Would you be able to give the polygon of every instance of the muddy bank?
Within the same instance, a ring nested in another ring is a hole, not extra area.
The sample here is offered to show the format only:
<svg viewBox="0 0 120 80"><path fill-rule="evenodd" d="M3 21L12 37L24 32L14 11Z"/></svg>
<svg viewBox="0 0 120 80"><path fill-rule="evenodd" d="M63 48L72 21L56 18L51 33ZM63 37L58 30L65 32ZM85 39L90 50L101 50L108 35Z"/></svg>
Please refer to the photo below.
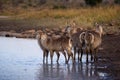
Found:
<svg viewBox="0 0 120 80"><path fill-rule="evenodd" d="M112 70L111 71L115 74L116 78L116 80L120 79L120 35L107 35L103 36L103 41L101 47L102 45L103 50L100 50L98 56L102 58L105 58L109 60L109 63L112 63L112 65L108 67Z"/></svg>
<svg viewBox="0 0 120 80"><path fill-rule="evenodd" d="M0 36L6 37L10 37L23 38L35 38L35 30L29 30L19 33L13 30L9 31L0 31Z"/></svg>

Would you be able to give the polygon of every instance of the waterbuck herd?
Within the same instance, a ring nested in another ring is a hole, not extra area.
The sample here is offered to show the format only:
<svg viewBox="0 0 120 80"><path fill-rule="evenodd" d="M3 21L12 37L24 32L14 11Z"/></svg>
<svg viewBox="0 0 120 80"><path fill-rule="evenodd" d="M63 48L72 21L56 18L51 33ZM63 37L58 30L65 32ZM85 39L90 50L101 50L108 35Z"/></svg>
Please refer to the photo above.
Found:
<svg viewBox="0 0 120 80"><path fill-rule="evenodd" d="M46 63L48 60L48 56L50 53L51 63L53 62L54 51L57 55L57 61L58 63L59 59L61 53L64 55L65 59L65 63L68 63L70 58L72 58L72 62L74 63L76 59L76 55L77 53L78 57L77 56L78 62L81 62L82 60L83 53L86 54L86 62L88 62L88 55L90 54L91 61L97 61L97 53L102 41L102 35L103 31L102 26L101 26L97 24L96 23L95 29L91 30L83 30L82 28L76 27L76 26L74 23L73 25L65 27L64 29L58 29L60 30L54 29L51 30L44 28L43 29L36 32L36 37L38 41L39 45L43 52L43 62L44 62L46 58Z"/></svg>

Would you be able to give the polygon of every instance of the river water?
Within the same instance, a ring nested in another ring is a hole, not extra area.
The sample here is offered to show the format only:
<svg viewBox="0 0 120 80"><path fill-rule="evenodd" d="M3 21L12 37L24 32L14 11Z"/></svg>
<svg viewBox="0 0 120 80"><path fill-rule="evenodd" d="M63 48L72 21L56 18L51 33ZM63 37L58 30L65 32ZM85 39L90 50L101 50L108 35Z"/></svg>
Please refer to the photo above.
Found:
<svg viewBox="0 0 120 80"><path fill-rule="evenodd" d="M69 63L70 64L65 64L64 57L62 54L60 56L59 63L56 63L57 58L55 53L53 60L53 64L50 63L50 58L47 60L49 60L48 63L43 63L43 55L42 51L39 46L36 39L26 39L10 38L0 37L0 80L114 80L114 74L110 71L109 66L111 65L108 60L102 61L104 60L99 60L99 64L91 62L90 63L86 63L85 56L84 54L83 61L84 62L80 63L76 62L73 66L72 61L71 59Z"/></svg>

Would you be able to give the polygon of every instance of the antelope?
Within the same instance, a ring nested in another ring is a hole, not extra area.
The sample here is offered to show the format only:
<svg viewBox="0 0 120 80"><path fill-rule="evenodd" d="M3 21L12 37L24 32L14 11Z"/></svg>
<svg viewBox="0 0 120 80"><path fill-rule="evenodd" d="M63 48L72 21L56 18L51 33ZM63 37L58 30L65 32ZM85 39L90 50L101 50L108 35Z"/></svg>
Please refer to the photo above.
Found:
<svg viewBox="0 0 120 80"><path fill-rule="evenodd" d="M80 46L81 52L80 61L82 61L82 58L85 46L84 47L85 43L85 30L83 31L79 34L79 40L81 47Z"/></svg>
<svg viewBox="0 0 120 80"><path fill-rule="evenodd" d="M36 37L38 41L38 43L43 52L43 63L46 57L46 62L48 62L48 56L49 50L44 47L41 43L41 37L40 37L43 32L42 30L38 30L36 33ZM49 30L50 29L44 29L47 31L47 35L52 36L54 32ZM56 52L58 58L57 61L58 62L60 54L58 53L60 52ZM54 38L56 38L55 36Z"/></svg>
<svg viewBox="0 0 120 80"><path fill-rule="evenodd" d="M66 37L63 36L58 38L54 38L50 36L49 37L46 33L42 33L41 36L40 41L44 48L48 50L49 52L50 50L51 64L53 60L53 56L54 52L58 53L57 57L58 56L57 62L59 59L59 52L61 51L63 54L65 58L66 63L70 62L69 61L70 56L71 56L73 60L73 55L71 51L72 44L71 43L71 39L70 38L65 36ZM64 52L66 50L68 55L68 59L67 61L66 54L65 52Z"/></svg>
<svg viewBox="0 0 120 80"><path fill-rule="evenodd" d="M78 61L81 61L81 58L82 54L80 57L80 53L83 54L82 45L82 44L79 39L79 35L83 32L85 31L81 29L83 28L76 28L75 26L75 22L74 25L73 23L74 27L72 26L68 26L67 25L66 30L71 38L74 51L74 59L75 61L76 53L78 53Z"/></svg>
<svg viewBox="0 0 120 80"><path fill-rule="evenodd" d="M74 33L71 35L73 45L74 51L74 60L76 56L76 53L78 53L78 62L80 60L81 62L81 58L83 53L82 44L79 39L79 35L83 36L80 34L85 31L82 30L81 31ZM81 52L81 57L80 55Z"/></svg>
<svg viewBox="0 0 120 80"><path fill-rule="evenodd" d="M96 30L94 31L94 30L89 30L82 34L84 34L84 38L83 41L81 40L81 42L83 42L84 46L81 47L85 49L87 56L86 57L87 57L87 62L88 62L88 53L90 53L91 54L91 60L93 60L94 57L94 61L96 61L97 60L97 55L96 55L98 51L98 49L101 44L102 41L102 33L103 33L103 29L102 29L102 26L99 25L97 25ZM92 54L94 54L92 55ZM94 56L93 56L94 55Z"/></svg>
<svg viewBox="0 0 120 80"><path fill-rule="evenodd" d="M48 50L42 45L41 41L40 34L42 34L42 33L41 29L39 32L36 32L36 37L39 45L43 52L43 63L46 57L46 63L48 60L48 56L49 50Z"/></svg>

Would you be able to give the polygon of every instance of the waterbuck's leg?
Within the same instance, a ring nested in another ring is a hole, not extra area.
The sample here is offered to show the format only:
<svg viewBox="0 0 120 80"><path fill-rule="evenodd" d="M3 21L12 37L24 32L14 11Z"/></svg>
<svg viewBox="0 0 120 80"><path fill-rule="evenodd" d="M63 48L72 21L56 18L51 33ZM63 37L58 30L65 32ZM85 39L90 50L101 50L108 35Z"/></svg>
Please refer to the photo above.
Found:
<svg viewBox="0 0 120 80"><path fill-rule="evenodd" d="M50 50L52 51L50 51L51 63L53 62L53 57L54 51Z"/></svg>
<svg viewBox="0 0 120 80"><path fill-rule="evenodd" d="M46 56L46 62L48 62L48 57L49 51L48 50L45 51L46 53L45 52Z"/></svg>
<svg viewBox="0 0 120 80"><path fill-rule="evenodd" d="M71 52L70 51L70 55L72 59L73 65L75 61L73 57L73 53Z"/></svg>
<svg viewBox="0 0 120 80"><path fill-rule="evenodd" d="M70 58L70 54L68 54L68 58L67 63L68 63Z"/></svg>
<svg viewBox="0 0 120 80"><path fill-rule="evenodd" d="M72 60L74 64L73 52L72 54L71 50L67 50L68 54L68 59L67 64L69 61L71 55L72 59Z"/></svg>
<svg viewBox="0 0 120 80"><path fill-rule="evenodd" d="M81 52L80 61L82 62L83 50L81 48Z"/></svg>
<svg viewBox="0 0 120 80"><path fill-rule="evenodd" d="M75 61L73 57L73 54L70 50L69 53L72 59L73 65Z"/></svg>
<svg viewBox="0 0 120 80"><path fill-rule="evenodd" d="M94 50L90 49L91 61L93 60L93 51Z"/></svg>
<svg viewBox="0 0 120 80"><path fill-rule="evenodd" d="M66 54L63 50L62 52L65 58L65 63L67 63L67 59Z"/></svg>
<svg viewBox="0 0 120 80"><path fill-rule="evenodd" d="M75 61L76 53L76 47L74 47L74 59Z"/></svg>
<svg viewBox="0 0 120 80"><path fill-rule="evenodd" d="M56 52L57 56L57 61L56 62L58 63L60 55L59 52Z"/></svg>
<svg viewBox="0 0 120 80"><path fill-rule="evenodd" d="M88 64L88 54L89 52L87 48L86 53L86 61Z"/></svg>
<svg viewBox="0 0 120 80"><path fill-rule="evenodd" d="M98 50L96 49L93 51L95 52L94 55L94 60L96 63L97 59L97 54Z"/></svg>
<svg viewBox="0 0 120 80"><path fill-rule="evenodd" d="M78 63L80 59L80 55L79 57L80 53L80 50L78 50Z"/></svg>
<svg viewBox="0 0 120 80"><path fill-rule="evenodd" d="M45 54L45 50L43 50L43 63L44 63L46 52Z"/></svg>

